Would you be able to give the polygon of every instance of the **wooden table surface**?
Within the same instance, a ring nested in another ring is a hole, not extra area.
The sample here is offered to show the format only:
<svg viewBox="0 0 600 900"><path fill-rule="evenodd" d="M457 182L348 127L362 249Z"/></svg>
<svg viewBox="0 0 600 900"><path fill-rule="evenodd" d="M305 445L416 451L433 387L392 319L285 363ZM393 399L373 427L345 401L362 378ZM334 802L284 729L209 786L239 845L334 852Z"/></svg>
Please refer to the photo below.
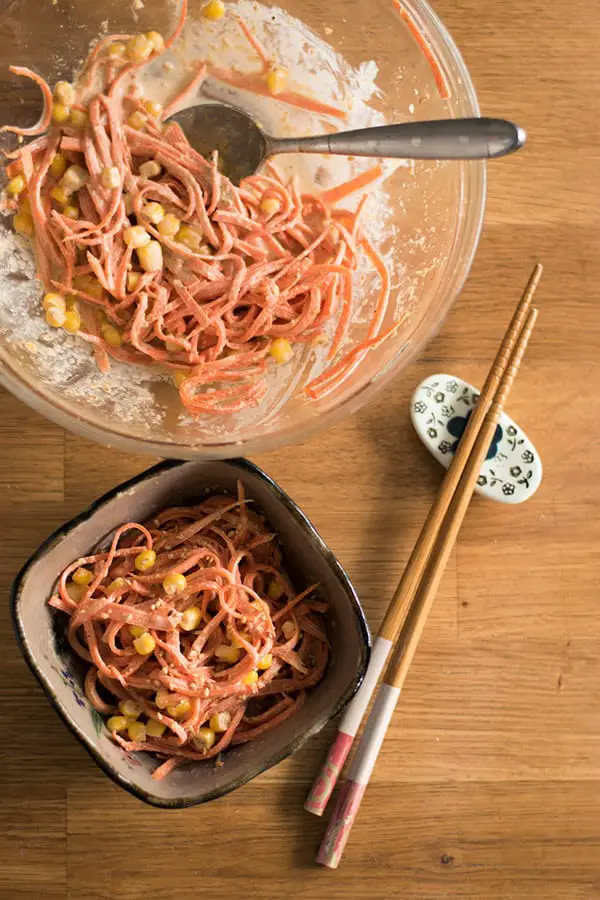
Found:
<svg viewBox="0 0 600 900"><path fill-rule="evenodd" d="M109 782L54 714L18 653L9 619L7 596L11 580L27 556L49 532L106 489L150 462L96 446L39 418L10 395L0 392L0 508L2 616L0 642L0 897L87 900L220 897L275 898L443 898L483 900L589 900L600 897L600 517L600 427L595 392L599 369L600 243L598 233L600 95L596 89L600 58L596 0L503 0L437 0L436 7L463 51L487 114L511 114L530 131L527 151L489 169L489 198L484 235L469 280L442 331L418 362L367 410L304 444L257 459L297 500L347 566L375 630L442 476L440 469L419 443L408 422L409 395L422 378L441 368L480 384L513 305L536 257L547 265L539 295L541 318L509 408L542 452L546 477L535 499L517 509L475 500L468 515L342 864L336 873L312 864L325 823L303 812L303 799L332 733L323 733L294 757L228 797L197 809L173 812L150 809Z"/></svg>

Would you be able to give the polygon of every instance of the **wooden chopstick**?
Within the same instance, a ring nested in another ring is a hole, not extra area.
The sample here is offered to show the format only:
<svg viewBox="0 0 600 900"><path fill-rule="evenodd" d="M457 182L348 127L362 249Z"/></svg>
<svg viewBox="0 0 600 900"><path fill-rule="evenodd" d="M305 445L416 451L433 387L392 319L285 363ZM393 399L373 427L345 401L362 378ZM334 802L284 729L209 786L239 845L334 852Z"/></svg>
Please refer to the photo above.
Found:
<svg viewBox="0 0 600 900"><path fill-rule="evenodd" d="M327 867L337 868L374 766L429 613L442 576L469 504L481 467L486 457L494 432L523 357L537 317L537 309L532 309L529 313L512 355L478 435L435 545L435 550L421 580L416 597L405 622L364 730L346 780L343 786L316 860Z"/></svg>
<svg viewBox="0 0 600 900"><path fill-rule="evenodd" d="M305 809L317 815L322 815L350 750L382 671L407 615L438 535L441 526L468 461L483 422L489 410L527 317L534 293L544 268L538 263L534 268L514 313L483 387L478 401L459 443L456 453L422 529L374 642L372 653L362 686L348 706L340 722L336 736L305 803Z"/></svg>

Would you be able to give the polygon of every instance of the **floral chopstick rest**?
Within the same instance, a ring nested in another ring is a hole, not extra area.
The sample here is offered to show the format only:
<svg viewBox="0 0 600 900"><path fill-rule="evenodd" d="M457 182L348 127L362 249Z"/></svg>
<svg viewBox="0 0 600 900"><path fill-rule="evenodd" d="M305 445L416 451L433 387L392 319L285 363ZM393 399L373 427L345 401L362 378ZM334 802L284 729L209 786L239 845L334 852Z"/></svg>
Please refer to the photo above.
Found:
<svg viewBox="0 0 600 900"><path fill-rule="evenodd" d="M470 384L455 376L438 374L429 377L419 385L413 395L411 403L411 420L419 437L435 458L448 470L459 440L479 397L479 392ZM542 479L542 464L537 450L517 424L506 413L502 414L474 491L498 502L513 504L522 503L534 494Z"/></svg>

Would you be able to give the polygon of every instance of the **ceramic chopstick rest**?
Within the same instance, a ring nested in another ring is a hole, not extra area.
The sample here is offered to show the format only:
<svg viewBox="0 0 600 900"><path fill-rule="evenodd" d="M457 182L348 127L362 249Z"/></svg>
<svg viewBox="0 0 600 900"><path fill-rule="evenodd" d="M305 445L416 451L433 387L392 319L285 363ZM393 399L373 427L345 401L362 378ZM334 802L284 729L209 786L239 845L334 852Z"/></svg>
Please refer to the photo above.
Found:
<svg viewBox="0 0 600 900"><path fill-rule="evenodd" d="M411 419L418 436L436 459L447 469L469 417L477 402L479 392L470 384L453 375L438 374L429 377L420 384L414 393L411 402ZM534 494L542 481L542 465L537 449L514 420L503 412L475 488L476 492L493 500L511 504L522 503Z"/></svg>

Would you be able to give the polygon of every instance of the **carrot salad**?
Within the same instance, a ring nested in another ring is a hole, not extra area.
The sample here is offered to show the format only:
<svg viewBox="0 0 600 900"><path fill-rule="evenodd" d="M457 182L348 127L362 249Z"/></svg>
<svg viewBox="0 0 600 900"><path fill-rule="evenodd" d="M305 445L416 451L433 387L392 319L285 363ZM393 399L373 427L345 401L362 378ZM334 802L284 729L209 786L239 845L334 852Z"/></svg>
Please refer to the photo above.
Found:
<svg viewBox="0 0 600 900"><path fill-rule="evenodd" d="M304 388L309 399L319 399L341 382L364 354L391 333L381 329L390 293L386 264L366 238L360 223L363 201L355 213L334 206L353 192L363 191L384 174L380 165L322 193L301 193L295 179L286 182L271 163L236 187L221 171L216 152L208 160L192 148L179 124L167 120L208 77L341 121L346 112L289 88L287 72L274 66L265 49L242 20L234 17L260 62L255 73L246 74L200 62L189 83L163 107L142 97L135 78L141 67L159 57L180 36L186 17L187 0L183 0L178 26L167 41L158 32L106 36L93 48L76 83L59 82L52 92L44 80L30 69L12 67L13 73L32 79L42 88L45 109L37 126L25 129L5 125L3 130L34 138L7 155L5 208L14 212L14 229L32 239L39 277L46 291L42 303L48 325L76 334L92 346L100 371L107 372L111 361L160 366L171 372L182 402L192 415L233 413L259 403L267 395L267 367L288 362L294 356L294 345L321 342L332 333L328 354L331 366ZM344 349L354 309L354 276L360 253L371 262L381 281L380 297L364 343ZM208 20L226 14L221 0L211 0L204 9Z"/></svg>
<svg viewBox="0 0 600 900"><path fill-rule="evenodd" d="M92 706L102 714L114 741L128 751L149 750L162 760L152 776L160 780L182 762L215 758L227 747L256 739L298 711L304 702L307 690L321 681L330 651L322 617L328 606L313 595L316 584L298 594L284 572L275 536L248 504L240 482L237 500L217 494L194 506L167 509L145 524L126 523L116 530L109 549L76 560L64 570L49 604L69 616L67 637L75 653L90 665L85 678L85 693Z"/></svg>

